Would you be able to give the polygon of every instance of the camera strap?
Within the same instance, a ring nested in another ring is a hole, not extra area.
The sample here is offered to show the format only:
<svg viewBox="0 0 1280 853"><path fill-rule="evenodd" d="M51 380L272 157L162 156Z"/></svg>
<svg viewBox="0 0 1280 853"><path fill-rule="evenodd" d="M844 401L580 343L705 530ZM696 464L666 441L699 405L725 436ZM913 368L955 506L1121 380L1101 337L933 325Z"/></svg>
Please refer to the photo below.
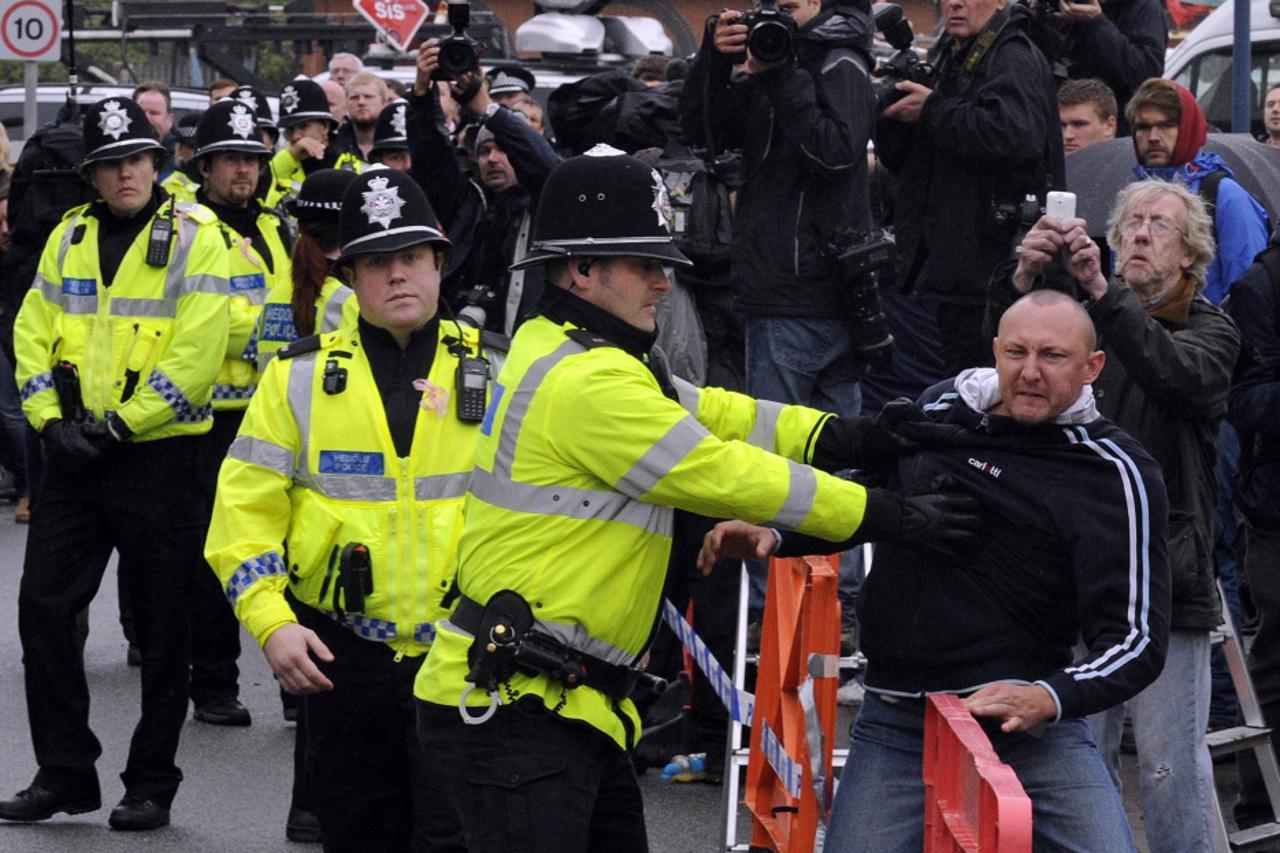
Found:
<svg viewBox="0 0 1280 853"><path fill-rule="evenodd" d="M963 65L963 71L970 79L975 75L977 67L1008 24L1011 18L1007 7L996 12L976 36Z"/></svg>

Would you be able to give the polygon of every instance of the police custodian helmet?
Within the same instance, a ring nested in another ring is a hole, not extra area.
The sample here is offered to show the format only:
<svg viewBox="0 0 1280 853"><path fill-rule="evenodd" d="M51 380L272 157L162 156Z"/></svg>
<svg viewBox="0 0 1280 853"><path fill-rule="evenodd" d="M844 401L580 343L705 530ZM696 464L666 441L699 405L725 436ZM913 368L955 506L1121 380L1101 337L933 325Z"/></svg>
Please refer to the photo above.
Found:
<svg viewBox="0 0 1280 853"><path fill-rule="evenodd" d="M86 155L81 164L81 170L95 163L127 158L144 151L156 151L163 155L164 149L156 138L154 130L142 108L131 99L120 97L110 97L97 102L86 112L83 128L83 138Z"/></svg>
<svg viewBox="0 0 1280 853"><path fill-rule="evenodd" d="M197 160L218 152L239 152L256 154L264 158L270 156L270 151L262 144L261 135L254 111L247 105L237 100L225 99L210 106L203 114L197 127L195 140Z"/></svg>
<svg viewBox="0 0 1280 853"><path fill-rule="evenodd" d="M407 174L381 166L375 166L365 170L343 193L340 224L341 255L335 265L349 264L356 255L395 251L423 243L436 245L437 251L449 248L451 244L441 231L438 221L424 193L415 180Z"/></svg>
<svg viewBox="0 0 1280 853"><path fill-rule="evenodd" d="M407 101L398 101L387 105L382 109L376 122L370 155L384 151L409 150L409 143L407 135Z"/></svg>
<svg viewBox="0 0 1280 853"><path fill-rule="evenodd" d="M267 98L253 86L241 85L236 88L229 97L233 100L238 101L248 107L254 113L258 128L276 131L277 127Z"/></svg>
<svg viewBox="0 0 1280 853"><path fill-rule="evenodd" d="M535 236L530 253L509 269L522 269L566 257L652 257L668 264L693 265L673 243L671 228L672 213L664 180L651 166L608 145L598 145L585 154L564 160L552 170L544 185L538 205Z"/></svg>
<svg viewBox="0 0 1280 853"><path fill-rule="evenodd" d="M320 85L310 80L296 80L285 86L280 95L280 112L278 124L281 129L311 121L324 121L335 127L337 123L330 112L327 96Z"/></svg>

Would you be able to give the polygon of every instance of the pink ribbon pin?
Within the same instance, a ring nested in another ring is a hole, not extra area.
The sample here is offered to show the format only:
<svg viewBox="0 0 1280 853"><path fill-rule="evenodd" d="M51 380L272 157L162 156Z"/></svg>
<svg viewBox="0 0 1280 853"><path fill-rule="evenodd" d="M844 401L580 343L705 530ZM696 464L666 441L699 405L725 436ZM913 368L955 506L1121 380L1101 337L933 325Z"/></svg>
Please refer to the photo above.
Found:
<svg viewBox="0 0 1280 853"><path fill-rule="evenodd" d="M424 378L413 380L413 387L424 394L419 404L424 410L434 413L437 418L443 417L447 414L450 394L448 389L436 385Z"/></svg>

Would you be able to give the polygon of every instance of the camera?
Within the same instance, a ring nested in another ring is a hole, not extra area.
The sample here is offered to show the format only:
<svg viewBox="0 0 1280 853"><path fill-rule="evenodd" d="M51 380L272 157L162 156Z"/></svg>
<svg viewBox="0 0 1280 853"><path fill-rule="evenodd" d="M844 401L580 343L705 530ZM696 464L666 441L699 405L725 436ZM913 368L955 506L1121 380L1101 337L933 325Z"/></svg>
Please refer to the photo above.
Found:
<svg viewBox="0 0 1280 853"><path fill-rule="evenodd" d="M756 7L743 13L734 23L748 27L747 45L750 53L762 65L775 65L783 63L792 56L792 36L797 26L791 16L778 8L776 0L759 0ZM734 59L735 63L745 61L746 53L741 53Z"/></svg>
<svg viewBox="0 0 1280 853"><path fill-rule="evenodd" d="M464 305L458 312L458 320L479 329L485 328L487 317L487 310L483 305L496 301L497 293L491 288L482 284L477 284L467 291L464 298Z"/></svg>
<svg viewBox="0 0 1280 853"><path fill-rule="evenodd" d="M893 358L894 339L888 330L880 299L878 271L892 264L895 250L895 239L891 233L880 228L866 231L847 229L836 234L827 247L826 254L838 263L848 288L849 312L852 323L852 340L855 348L872 368L887 369Z"/></svg>
<svg viewBox="0 0 1280 853"><path fill-rule="evenodd" d="M449 0L447 7L447 19L454 32L440 41L438 66L432 74L432 80L452 81L478 68L479 54L479 44L465 33L470 23L470 3L466 0Z"/></svg>
<svg viewBox="0 0 1280 853"><path fill-rule="evenodd" d="M936 71L931 64L921 61L912 49L914 35L910 22L899 5L892 3L878 3L873 6L873 16L876 27L884 36L888 44L897 51L889 60L882 62L876 70L872 85L878 110L882 110L904 97L906 93L896 89L897 83L907 80L933 89L936 81Z"/></svg>

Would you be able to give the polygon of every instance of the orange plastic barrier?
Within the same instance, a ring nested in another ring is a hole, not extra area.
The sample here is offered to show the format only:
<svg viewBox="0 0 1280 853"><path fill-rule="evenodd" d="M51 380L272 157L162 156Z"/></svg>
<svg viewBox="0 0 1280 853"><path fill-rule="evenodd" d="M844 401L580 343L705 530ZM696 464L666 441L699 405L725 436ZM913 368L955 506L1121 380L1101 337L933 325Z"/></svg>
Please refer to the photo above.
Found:
<svg viewBox="0 0 1280 853"><path fill-rule="evenodd" d="M771 561L756 685L756 702L744 801L753 816L752 850L769 850L784 853L812 853L820 825L824 832L832 794L832 750L836 712L840 619L837 595L838 557L806 557ZM818 731L807 732L801 689L812 676L813 704L821 734L821 745L812 750ZM821 779L815 784L814 764L820 768Z"/></svg>
<svg viewBox="0 0 1280 853"><path fill-rule="evenodd" d="M984 732L957 696L931 695L926 707L923 776L926 791L925 812L925 853L1029 853L1032 849L1032 806L1012 768L1000 761Z"/></svg>

